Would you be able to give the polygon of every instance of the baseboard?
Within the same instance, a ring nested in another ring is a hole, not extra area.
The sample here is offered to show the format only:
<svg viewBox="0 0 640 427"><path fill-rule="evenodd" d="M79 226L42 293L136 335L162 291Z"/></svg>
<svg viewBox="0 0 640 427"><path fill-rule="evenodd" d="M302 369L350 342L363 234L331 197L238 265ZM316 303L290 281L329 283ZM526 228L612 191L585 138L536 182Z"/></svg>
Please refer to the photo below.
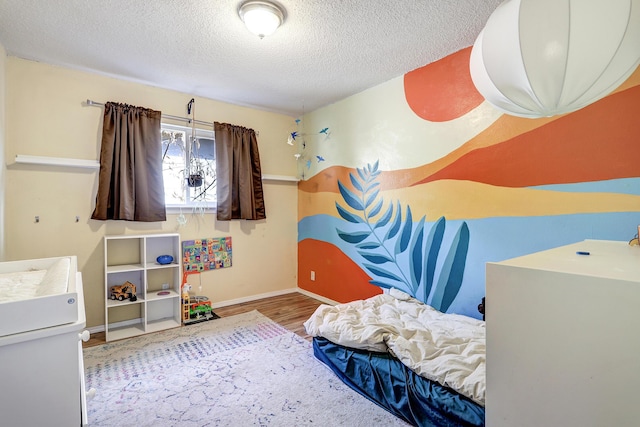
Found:
<svg viewBox="0 0 640 427"><path fill-rule="evenodd" d="M97 326L86 328L90 333L91 334L103 332L105 331L105 329L104 325L99 325Z"/></svg>
<svg viewBox="0 0 640 427"><path fill-rule="evenodd" d="M334 305L341 304L338 302L330 299L316 294L306 290L300 288L296 288L297 292L307 296L321 301L326 304L330 305Z"/></svg>
<svg viewBox="0 0 640 427"><path fill-rule="evenodd" d="M250 302L261 299L283 295L296 292L299 289L295 288L287 289L254 295L246 297L214 303L212 303L212 308L214 309L242 303Z"/></svg>
<svg viewBox="0 0 640 427"><path fill-rule="evenodd" d="M142 324L143 320L141 317L136 319L132 319L111 324L111 328L116 329L116 328L125 327L137 324ZM105 332L105 325L98 325L90 328L86 328L91 334L101 332Z"/></svg>
<svg viewBox="0 0 640 427"><path fill-rule="evenodd" d="M297 292L320 301L326 304L331 305L339 304L339 302L335 301L300 288L291 288L287 289L260 294L214 303L211 304L213 309L239 304L250 302L261 299L283 295ZM133 324L140 323L143 319L134 319L125 321L118 322L113 325L114 328L128 326ZM105 325L99 325L86 329L91 333L105 332Z"/></svg>

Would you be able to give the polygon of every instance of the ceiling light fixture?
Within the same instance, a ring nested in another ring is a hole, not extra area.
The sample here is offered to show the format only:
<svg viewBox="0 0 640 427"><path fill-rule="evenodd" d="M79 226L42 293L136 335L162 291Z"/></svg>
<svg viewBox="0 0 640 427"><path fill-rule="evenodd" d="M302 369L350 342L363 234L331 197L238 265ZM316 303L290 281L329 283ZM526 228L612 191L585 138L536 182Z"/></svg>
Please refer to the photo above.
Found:
<svg viewBox="0 0 640 427"><path fill-rule="evenodd" d="M252 0L244 3L239 7L238 12L241 19L250 31L262 39L266 36L273 34L284 21L284 10L278 5L269 1L256 1Z"/></svg>
<svg viewBox="0 0 640 427"><path fill-rule="evenodd" d="M506 0L492 14L473 46L470 62L471 77L476 87L488 102L500 110L512 115L533 118L551 116L572 112L600 99L614 90L630 76L640 63L640 0Z"/></svg>

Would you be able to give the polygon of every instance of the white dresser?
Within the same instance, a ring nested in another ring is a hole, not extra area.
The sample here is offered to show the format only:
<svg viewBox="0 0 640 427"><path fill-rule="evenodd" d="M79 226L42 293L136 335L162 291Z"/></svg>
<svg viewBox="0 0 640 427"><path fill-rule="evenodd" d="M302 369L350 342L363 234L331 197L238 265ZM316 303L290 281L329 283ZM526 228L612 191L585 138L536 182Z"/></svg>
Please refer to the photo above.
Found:
<svg viewBox="0 0 640 427"><path fill-rule="evenodd" d="M486 263L486 328L487 362L486 421L488 427L575 427L640 426L640 263L640 246L630 247L627 242L586 240L581 242L497 263Z"/></svg>

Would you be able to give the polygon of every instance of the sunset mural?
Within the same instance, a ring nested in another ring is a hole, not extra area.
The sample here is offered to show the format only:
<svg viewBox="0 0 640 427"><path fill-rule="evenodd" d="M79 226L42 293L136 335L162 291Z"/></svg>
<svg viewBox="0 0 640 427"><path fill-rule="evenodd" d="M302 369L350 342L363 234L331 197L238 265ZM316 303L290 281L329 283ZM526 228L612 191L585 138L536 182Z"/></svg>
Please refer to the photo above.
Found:
<svg viewBox="0 0 640 427"><path fill-rule="evenodd" d="M468 243L463 262L458 261L452 269L445 250L437 260L434 274L458 277L461 281L450 303L444 306L438 293L416 295L442 310L479 317L476 307L484 294L485 264L586 239L631 240L640 221L640 72L636 71L616 92L594 104L568 115L534 120L498 115L473 135L469 131L478 128L478 111L488 108L470 83L467 67L469 48L410 73L402 79L402 102L391 103L388 96L363 111L353 112L352 123L339 112L360 104L358 97L376 98L376 90L345 100L346 104L308 115L306 121L321 120L333 129L335 144L347 145L351 151L377 158L355 167L340 164L339 158L326 168L317 171L299 184L299 286L339 302L368 297L395 280L381 280L379 268L392 267L392 261L380 259L373 270L371 260L343 236L357 233L362 224L348 216L359 213L345 199L345 194L359 191L352 179L388 152L389 135L397 132L392 123L364 142L360 139L347 137L351 126L361 128L369 118L377 120L386 113L408 125L402 130L412 142L396 154L399 167L377 171L376 197L403 207L400 227L415 232L422 226L427 233L443 218L447 225L442 237L442 248L450 248L460 241L459 231L466 226ZM434 140L419 142L422 134L438 136L436 143L453 147L447 154L434 156L430 146ZM332 265L350 265L337 282L328 280ZM408 277L416 271L410 257L397 264ZM402 167L403 162L410 164L417 156L436 157L415 167ZM423 125L400 115L398 111L421 118ZM471 136L461 143L455 139L465 132ZM316 271L316 282L309 281L309 270ZM318 145L311 148L320 153L326 148ZM387 92L400 86L391 81ZM413 213L407 217L405 206ZM439 131L447 126L447 133Z"/></svg>

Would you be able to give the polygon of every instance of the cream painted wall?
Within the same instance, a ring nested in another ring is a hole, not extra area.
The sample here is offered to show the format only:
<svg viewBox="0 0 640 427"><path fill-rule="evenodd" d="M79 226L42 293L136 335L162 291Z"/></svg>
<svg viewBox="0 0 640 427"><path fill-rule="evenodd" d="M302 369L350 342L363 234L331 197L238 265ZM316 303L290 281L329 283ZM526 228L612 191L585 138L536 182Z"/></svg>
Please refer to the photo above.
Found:
<svg viewBox="0 0 640 427"><path fill-rule="evenodd" d="M97 221L89 219L94 206L98 175L96 170L9 164L6 176L6 259L11 260L76 254L83 275L88 327L104 324L103 236L108 235L166 232L179 232L183 240L208 237L233 236L233 267L202 274L202 290L196 293L209 296L215 305L263 294L280 293L297 287L297 187L295 183L264 181L267 220L218 222L211 213L201 216L189 214L187 226L179 228L175 215L170 215L165 223L140 223L121 221ZM6 61L6 157L11 164L16 154L91 159L99 157L102 108L83 106L83 102L88 99L99 102L115 101L152 108L169 115L184 116L191 95L16 58L8 57ZM293 118L287 116L196 97L196 120L226 122L251 128L259 132L258 137L263 174L295 176L296 168L292 148L285 142Z"/></svg>
<svg viewBox="0 0 640 427"><path fill-rule="evenodd" d="M454 150L485 129L502 114L486 102L461 117L444 122L429 122L417 116L406 102L403 75L327 106L306 114L302 120L304 128L301 132L312 134L326 127L330 129L329 138L314 135L306 138L305 158L299 163L307 180L324 169L337 165L355 168L379 161L381 170L393 170L417 167L432 162ZM317 162L315 155L320 155L325 161ZM311 159L309 167L304 162Z"/></svg>
<svg viewBox="0 0 640 427"><path fill-rule="evenodd" d="M5 151L5 100L6 86L5 82L6 68L6 52L3 46L0 43L0 261L5 260L5 234L4 230L5 192L5 176L6 166L4 153Z"/></svg>

